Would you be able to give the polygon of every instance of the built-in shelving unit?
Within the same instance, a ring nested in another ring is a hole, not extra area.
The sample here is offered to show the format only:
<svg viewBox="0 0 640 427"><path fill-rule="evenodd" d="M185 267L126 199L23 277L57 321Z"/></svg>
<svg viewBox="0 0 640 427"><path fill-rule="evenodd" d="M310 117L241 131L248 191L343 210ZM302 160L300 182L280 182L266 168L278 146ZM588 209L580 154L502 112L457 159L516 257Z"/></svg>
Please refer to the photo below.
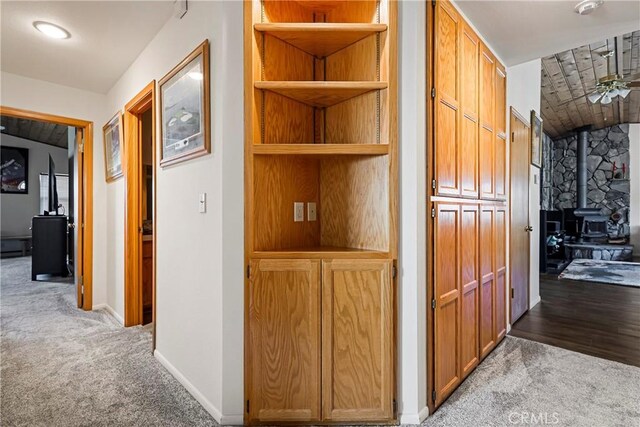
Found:
<svg viewBox="0 0 640 427"><path fill-rule="evenodd" d="M246 374L247 424L290 422L315 424L348 422L385 423L395 420L393 321L395 266L397 255L397 105L396 58L397 2L386 0L345 1L341 0L317 1L253 0L245 2L245 193L245 245L247 269ZM362 359L361 348L370 348L369 360ZM364 299L369 303L366 316L359 307ZM359 325L349 333L337 325ZM303 205L301 215L296 215L294 203ZM278 366L286 366L288 371L273 372ZM356 390L344 386L357 383Z"/></svg>

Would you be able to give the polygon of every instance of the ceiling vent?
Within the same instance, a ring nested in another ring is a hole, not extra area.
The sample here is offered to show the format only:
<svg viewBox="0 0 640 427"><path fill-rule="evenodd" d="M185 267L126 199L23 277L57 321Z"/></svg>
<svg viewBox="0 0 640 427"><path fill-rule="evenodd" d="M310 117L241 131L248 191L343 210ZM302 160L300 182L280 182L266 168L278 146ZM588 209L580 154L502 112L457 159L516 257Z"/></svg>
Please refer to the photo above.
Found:
<svg viewBox="0 0 640 427"><path fill-rule="evenodd" d="M583 0L576 5L574 9L577 14L582 15L588 15L603 4L605 0Z"/></svg>

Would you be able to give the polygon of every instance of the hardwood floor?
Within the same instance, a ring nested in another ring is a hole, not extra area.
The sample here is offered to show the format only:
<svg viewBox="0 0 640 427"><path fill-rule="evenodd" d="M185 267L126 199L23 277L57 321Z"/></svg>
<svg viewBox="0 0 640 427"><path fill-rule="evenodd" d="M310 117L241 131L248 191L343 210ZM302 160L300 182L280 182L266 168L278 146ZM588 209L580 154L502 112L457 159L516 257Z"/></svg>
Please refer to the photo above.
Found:
<svg viewBox="0 0 640 427"><path fill-rule="evenodd" d="M511 335L583 353L640 367L640 288L566 280L559 280L556 276L542 275L540 281L541 302L537 305L512 326Z"/></svg>

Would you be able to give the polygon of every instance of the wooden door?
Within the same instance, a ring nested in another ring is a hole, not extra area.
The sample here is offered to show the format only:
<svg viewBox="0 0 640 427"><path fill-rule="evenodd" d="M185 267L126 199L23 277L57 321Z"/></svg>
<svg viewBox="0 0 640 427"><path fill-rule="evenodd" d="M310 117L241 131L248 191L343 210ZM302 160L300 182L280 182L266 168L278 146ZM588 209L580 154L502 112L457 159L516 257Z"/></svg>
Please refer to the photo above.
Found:
<svg viewBox="0 0 640 427"><path fill-rule="evenodd" d="M460 364L460 312L461 298L459 274L460 249L459 245L460 233L460 207L456 204L436 203L436 211L433 230L434 246L434 298L435 302L434 331L435 350L434 354L435 368L434 386L436 394L435 405L438 406L457 386L460 382L462 377Z"/></svg>
<svg viewBox="0 0 640 427"><path fill-rule="evenodd" d="M462 296L461 301L461 370L463 378L467 376L479 362L479 305L478 254L479 212L477 205L462 205L460 216L460 272Z"/></svg>
<svg viewBox="0 0 640 427"><path fill-rule="evenodd" d="M249 420L253 422L272 422L287 421L292 422L317 421L320 417L320 260L252 260L249 287L249 334L250 338L249 367Z"/></svg>
<svg viewBox="0 0 640 427"><path fill-rule="evenodd" d="M77 243L74 264L74 279L76 283L77 293L77 304L78 308L83 308L85 300L84 291L84 268L85 257L84 244L85 230L82 223L86 210L84 197L85 193L86 177L85 178L84 133L82 128L77 128L76 133L76 148L77 170L77 183L78 183L76 204L78 213L80 217L74 223L75 239Z"/></svg>
<svg viewBox="0 0 640 427"><path fill-rule="evenodd" d="M495 111L494 107L495 103L495 60L492 54L483 43L481 44L480 51L480 91L479 100L480 104L479 149L479 173L480 197L486 199L491 199L495 198L495 174L494 170L495 166Z"/></svg>
<svg viewBox="0 0 640 427"><path fill-rule="evenodd" d="M480 296L480 320L479 324L480 354L481 358L485 357L493 348L495 344L494 334L495 326L494 320L495 316L494 308L495 292L494 259L494 217L495 211L493 206L489 205L481 205L480 208L479 256Z"/></svg>
<svg viewBox="0 0 640 427"><path fill-rule="evenodd" d="M515 323L528 309L530 245L529 218L529 162L530 154L529 127L525 120L512 108L510 121L512 136L510 155L511 170L510 175L510 271L511 297L511 324Z"/></svg>
<svg viewBox="0 0 640 427"><path fill-rule="evenodd" d="M500 205L495 207L494 216L494 230L495 236L494 255L495 299L494 306L495 310L495 328L494 337L496 345L506 334L506 326L507 322L506 303L507 293L506 282L506 238L507 216L506 206Z"/></svg>
<svg viewBox="0 0 640 427"><path fill-rule="evenodd" d="M459 133L459 54L460 44L459 40L461 19L455 9L447 2L437 2L435 16L435 63L434 78L435 102L435 115L434 122L436 131L434 141L434 178L436 182L436 193L440 195L459 196L461 193L460 174L461 147L458 143Z"/></svg>
<svg viewBox="0 0 640 427"><path fill-rule="evenodd" d="M391 273L391 260L330 260L323 262L322 287L322 384L323 420L332 422L365 421L393 420L394 372L393 292Z"/></svg>
<svg viewBox="0 0 640 427"><path fill-rule="evenodd" d="M496 61L495 100L495 138L494 169L495 191L495 198L502 200L506 200L507 192L507 148L506 125L506 72L503 66Z"/></svg>
<svg viewBox="0 0 640 427"><path fill-rule="evenodd" d="M461 103L459 148L461 153L460 166L460 175L461 195L466 197L478 198L478 150L479 92L479 74L478 70L479 62L479 38L465 22L461 27L460 85Z"/></svg>

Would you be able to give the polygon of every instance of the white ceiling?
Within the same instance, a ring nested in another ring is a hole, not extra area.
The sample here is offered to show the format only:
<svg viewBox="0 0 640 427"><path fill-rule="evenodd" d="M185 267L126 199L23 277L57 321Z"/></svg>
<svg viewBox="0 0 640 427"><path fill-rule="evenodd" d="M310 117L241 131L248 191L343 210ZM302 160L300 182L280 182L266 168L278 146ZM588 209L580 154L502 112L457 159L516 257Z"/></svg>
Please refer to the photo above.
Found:
<svg viewBox="0 0 640 427"><path fill-rule="evenodd" d="M0 27L0 64L2 71L100 93L106 93L169 19L173 11L173 1L6 1L0 1L1 22ZM38 20L52 22L68 30L72 38L64 40L51 39L38 32L31 24Z"/></svg>
<svg viewBox="0 0 640 427"><path fill-rule="evenodd" d="M574 12L574 7L579 1L564 0L560 1L527 0L492 1L476 0L455 0L456 4L475 26L507 66L511 66L612 37L640 29L640 1L635 0L623 1L606 0L602 6L589 15L581 16Z"/></svg>

